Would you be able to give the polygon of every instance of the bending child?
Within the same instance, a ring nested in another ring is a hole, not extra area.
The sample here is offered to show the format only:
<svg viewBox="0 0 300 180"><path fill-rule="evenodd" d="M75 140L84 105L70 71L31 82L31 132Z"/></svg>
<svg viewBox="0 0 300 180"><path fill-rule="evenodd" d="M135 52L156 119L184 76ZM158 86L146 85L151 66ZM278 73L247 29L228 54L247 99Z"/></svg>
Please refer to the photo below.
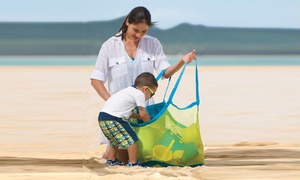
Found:
<svg viewBox="0 0 300 180"><path fill-rule="evenodd" d="M102 131L109 141L110 143L109 151L107 160L107 164L111 166L118 165L124 165L124 163L120 161L116 158L118 147L120 145L127 149L128 153L129 161L127 166L142 166L140 162L137 159L137 147L136 142L138 138L133 128L132 128L127 120L130 118L137 118L142 120L145 122L149 121L150 119L145 107L145 102L154 95L157 89L158 84L153 74L145 72L137 76L135 80L134 86L128 87L114 94L107 100L102 109L100 113L98 118L100 127ZM135 113L132 113L132 110L137 106L139 110L139 114Z"/></svg>

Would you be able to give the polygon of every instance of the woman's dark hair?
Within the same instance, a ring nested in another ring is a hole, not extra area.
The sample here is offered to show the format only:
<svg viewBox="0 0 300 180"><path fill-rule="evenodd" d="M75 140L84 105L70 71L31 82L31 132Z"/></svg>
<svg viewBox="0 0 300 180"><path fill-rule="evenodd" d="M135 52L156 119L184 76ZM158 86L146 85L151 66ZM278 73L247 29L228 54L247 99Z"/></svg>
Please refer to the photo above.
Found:
<svg viewBox="0 0 300 180"><path fill-rule="evenodd" d="M151 15L148 9L142 6L138 6L131 10L131 11L127 16L123 22L123 23L119 31L122 31L121 34L116 35L117 37L122 36L122 40L123 39L123 35L127 30L128 26L126 24L127 19L129 24L145 23L150 27L154 25L153 21L152 23L151 20Z"/></svg>

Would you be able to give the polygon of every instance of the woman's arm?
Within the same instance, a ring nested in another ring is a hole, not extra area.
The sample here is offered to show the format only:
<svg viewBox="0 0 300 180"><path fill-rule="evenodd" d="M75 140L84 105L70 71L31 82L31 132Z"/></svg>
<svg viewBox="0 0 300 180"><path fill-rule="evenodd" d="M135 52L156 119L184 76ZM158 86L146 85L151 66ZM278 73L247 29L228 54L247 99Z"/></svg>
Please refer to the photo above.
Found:
<svg viewBox="0 0 300 180"><path fill-rule="evenodd" d="M167 68L164 74L165 79L170 77L180 69L185 63L189 63L193 60L196 60L196 51L194 48L194 50L190 52L185 55L175 64Z"/></svg>
<svg viewBox="0 0 300 180"><path fill-rule="evenodd" d="M94 79L91 79L91 84L99 95L100 95L101 98L106 101L110 96L110 95L104 85L102 81Z"/></svg>

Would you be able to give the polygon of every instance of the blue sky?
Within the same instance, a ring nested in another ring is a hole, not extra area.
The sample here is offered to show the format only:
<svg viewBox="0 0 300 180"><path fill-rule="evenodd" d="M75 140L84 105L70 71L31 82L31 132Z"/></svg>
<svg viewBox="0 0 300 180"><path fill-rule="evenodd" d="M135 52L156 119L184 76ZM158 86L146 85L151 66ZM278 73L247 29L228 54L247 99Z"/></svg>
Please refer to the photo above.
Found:
<svg viewBox="0 0 300 180"><path fill-rule="evenodd" d="M158 22L156 27L163 28L169 28L184 22L209 26L226 27L250 27L273 28L300 28L300 0L209 0L121 0L0 0L0 22L51 22L96 21L109 20L124 16L134 7L142 5L148 8L151 12L153 21Z"/></svg>

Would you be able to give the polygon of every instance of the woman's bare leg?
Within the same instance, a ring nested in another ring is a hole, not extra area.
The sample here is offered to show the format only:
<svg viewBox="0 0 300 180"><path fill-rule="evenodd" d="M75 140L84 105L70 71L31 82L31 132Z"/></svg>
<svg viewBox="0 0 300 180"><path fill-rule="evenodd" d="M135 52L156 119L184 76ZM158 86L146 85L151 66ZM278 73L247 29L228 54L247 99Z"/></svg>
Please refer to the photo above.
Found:
<svg viewBox="0 0 300 180"><path fill-rule="evenodd" d="M106 148L106 149L102 156L103 159L108 159L109 150L110 146L108 144Z"/></svg>
<svg viewBox="0 0 300 180"><path fill-rule="evenodd" d="M128 157L128 153L127 149L118 149L117 155L117 159L124 163L125 164L127 164L129 159Z"/></svg>

